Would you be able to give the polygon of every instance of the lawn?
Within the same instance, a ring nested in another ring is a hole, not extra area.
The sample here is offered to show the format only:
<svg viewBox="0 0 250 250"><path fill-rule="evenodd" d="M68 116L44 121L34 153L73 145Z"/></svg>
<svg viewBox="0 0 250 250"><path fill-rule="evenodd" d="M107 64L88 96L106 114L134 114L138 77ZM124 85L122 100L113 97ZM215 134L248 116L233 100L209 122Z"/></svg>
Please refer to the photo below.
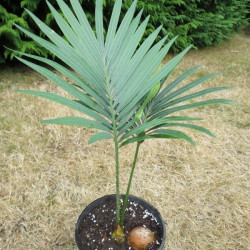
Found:
<svg viewBox="0 0 250 250"><path fill-rule="evenodd" d="M221 75L205 83L200 89L210 86L230 86L236 89L213 95L219 98L227 98L238 101L238 105L212 106L184 112L191 117L202 117L205 119L197 124L204 125L216 135L216 139L192 131L191 135L198 145L194 147L184 141L158 140L145 142L141 147L131 193L150 201L161 213L167 226L167 240L165 249L171 250L210 249L250 249L250 188L249 184L250 104L249 80L250 76L250 35L240 34L219 46L198 51L191 51L184 59L173 76L177 76L186 69L196 65L204 65L191 79L215 72L221 72ZM35 72L21 65L1 68L0 73L0 202L0 249L23 250L44 249L76 249L74 238L74 227L80 213L92 200L115 192L115 174L114 151L112 142L106 141L88 145L88 140L93 133L93 129L40 124L39 120L78 113L67 108L42 99L14 92L15 89L32 89L47 91L62 92L56 86ZM133 155L134 145L121 148L121 191L125 192Z"/></svg>

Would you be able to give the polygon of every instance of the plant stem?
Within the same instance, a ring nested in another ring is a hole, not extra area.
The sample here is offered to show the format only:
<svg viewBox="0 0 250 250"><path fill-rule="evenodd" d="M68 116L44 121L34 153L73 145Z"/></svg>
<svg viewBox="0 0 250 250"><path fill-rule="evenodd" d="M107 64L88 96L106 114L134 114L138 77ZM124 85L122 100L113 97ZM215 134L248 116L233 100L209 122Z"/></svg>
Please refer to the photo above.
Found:
<svg viewBox="0 0 250 250"><path fill-rule="evenodd" d="M107 68L105 67L105 76L106 80L107 92L108 95L110 108L112 121L113 131L113 137L115 148L115 154L116 174L116 225L119 225L120 223L120 200L119 181L119 153L118 136L117 125L115 113L115 109L113 105L113 100L111 87L110 83L110 79L108 75ZM103 62L105 66L105 60L105 59L103 59Z"/></svg>
<svg viewBox="0 0 250 250"><path fill-rule="evenodd" d="M130 174L130 178L129 179L126 193L123 204L122 212L121 214L120 225L123 226L124 221L125 211L127 204L129 194L132 180L137 159L139 150L139 148L142 142L137 142L136 150L135 152L134 159Z"/></svg>
<svg viewBox="0 0 250 250"><path fill-rule="evenodd" d="M119 149L117 137L117 133L113 133L116 135L114 135L115 151L116 170L116 224L117 226L120 222L120 199L119 182Z"/></svg>
<svg viewBox="0 0 250 250"><path fill-rule="evenodd" d="M116 225L119 225L120 223L120 200L119 181L119 154L118 135L116 122L115 111L113 105L113 101L109 82L107 79L108 93L109 99L110 103L109 103L111 111L112 120L113 132L113 137L115 148L115 154L116 172Z"/></svg>
<svg viewBox="0 0 250 250"><path fill-rule="evenodd" d="M119 147L118 142L117 129L115 116L115 112L113 108L113 104L111 99L110 98L110 102L112 118L113 132L114 138L113 138L115 146L115 154L116 172L116 224L117 226L120 222L120 199L119 182Z"/></svg>

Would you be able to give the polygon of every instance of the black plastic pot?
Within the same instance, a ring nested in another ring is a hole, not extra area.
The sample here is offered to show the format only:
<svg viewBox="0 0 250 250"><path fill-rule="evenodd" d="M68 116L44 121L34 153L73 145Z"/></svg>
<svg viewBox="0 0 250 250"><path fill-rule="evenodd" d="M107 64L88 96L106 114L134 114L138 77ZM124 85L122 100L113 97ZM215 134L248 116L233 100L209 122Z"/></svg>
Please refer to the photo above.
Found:
<svg viewBox="0 0 250 250"><path fill-rule="evenodd" d="M111 194L113 195L108 195L100 198L96 200L87 206L80 215L76 225L75 233L75 237L76 243L78 247L80 250L84 249L79 239L80 227L80 226L82 222L89 213L91 213L92 209L96 208L97 207L101 204L108 202L112 200L115 204L116 197L115 194ZM158 210L149 203L146 201L142 199L132 195L131 196L130 194L129 199L130 202L134 202L144 207L149 212L154 216L160 225L162 233L161 237L162 241L158 249L158 250L162 250L164 246L166 238L166 230L164 222ZM122 200L124 197L124 195L121 195Z"/></svg>

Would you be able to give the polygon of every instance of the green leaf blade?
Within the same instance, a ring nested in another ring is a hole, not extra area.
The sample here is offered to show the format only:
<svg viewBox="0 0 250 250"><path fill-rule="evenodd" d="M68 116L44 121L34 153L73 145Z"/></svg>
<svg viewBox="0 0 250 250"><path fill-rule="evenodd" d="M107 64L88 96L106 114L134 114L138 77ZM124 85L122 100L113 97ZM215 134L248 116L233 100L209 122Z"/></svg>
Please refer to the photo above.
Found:
<svg viewBox="0 0 250 250"><path fill-rule="evenodd" d="M130 131L126 133L121 137L120 141L122 141L127 138L133 135L138 134L146 130L147 130L151 129L160 125L163 125L170 122L179 121L196 121L201 119L196 118L182 117L174 116L172 117L164 118L160 119L156 119L151 121L146 122L136 127L131 129Z"/></svg>
<svg viewBox="0 0 250 250"><path fill-rule="evenodd" d="M93 97L93 99L97 101L96 102L100 104L100 107L95 110L101 113L105 112L104 108L108 109L107 103L107 99L104 95L102 96L96 93L96 91L92 88L91 88L87 82L83 80L73 72L68 69L67 68L52 60L38 56L33 55L25 53L9 49L14 52L25 56L39 61L44 63L52 67L62 74L70 79L85 92L89 95ZM106 112L105 116L109 116ZM89 99L90 103L93 100Z"/></svg>
<svg viewBox="0 0 250 250"><path fill-rule="evenodd" d="M104 49L104 38L103 21L103 2L102 0L98 0L96 1L95 16L95 23L96 29L97 39L100 43L101 48Z"/></svg>
<svg viewBox="0 0 250 250"><path fill-rule="evenodd" d="M103 132L100 132L96 133L92 136L88 142L88 144L90 144L103 140L109 139L113 139L113 138L109 133Z"/></svg>
<svg viewBox="0 0 250 250"><path fill-rule="evenodd" d="M110 47L116 32L118 23L121 10L122 2L122 0L116 0L114 5L110 21L108 29L105 43L105 47L106 53L108 53L110 49Z"/></svg>
<svg viewBox="0 0 250 250"><path fill-rule="evenodd" d="M162 127L177 127L175 126L182 127L192 129L206 134L214 138L216 138L216 137L212 132L205 128L204 127L192 124L180 123L176 123L172 122L174 123L168 123L161 126Z"/></svg>
<svg viewBox="0 0 250 250"><path fill-rule="evenodd" d="M157 113L153 115L149 118L149 120L153 120L157 118L161 117L161 118L173 113L184 110L189 109L206 106L208 105L225 104L231 104L236 103L235 101L226 99L211 99L213 100L208 100L194 103L183 105L172 108L167 109Z"/></svg>
<svg viewBox="0 0 250 250"><path fill-rule="evenodd" d="M169 101L169 99L163 100L151 110L150 116L162 110L180 103L199 97L215 92L220 91L233 89L230 87L218 87L216 88L212 88L204 90L197 92L184 96L177 98L173 100Z"/></svg>
<svg viewBox="0 0 250 250"><path fill-rule="evenodd" d="M154 131L149 135L153 135L157 137L155 138L165 138L167 135L167 138L169 138L168 136L171 136L177 139L183 139L195 146L196 144L192 139L192 138L188 136L184 133L180 131L176 130L165 129L161 129L159 130Z"/></svg>
<svg viewBox="0 0 250 250"><path fill-rule="evenodd" d="M166 95L179 84L185 79L189 76L195 71L202 66L199 65L194 67L193 67L188 70L182 74L182 75L178 77L164 88L159 94L156 98L155 102L156 104Z"/></svg>
<svg viewBox="0 0 250 250"><path fill-rule="evenodd" d="M70 116L68 117L63 117L52 119L46 120L42 120L41 123L45 123L61 125L76 126L92 128L102 130L108 132L110 132L110 129L109 129L105 126L104 125L94 121L86 119L81 117Z"/></svg>
<svg viewBox="0 0 250 250"><path fill-rule="evenodd" d="M111 128L111 126L104 118L93 111L89 108L84 105L80 104L80 103L69 99L59 95L53 93L47 92L36 91L28 90L16 90L16 92L23 93L40 97L63 105L78 111L91 117L101 122L106 126L110 128Z"/></svg>

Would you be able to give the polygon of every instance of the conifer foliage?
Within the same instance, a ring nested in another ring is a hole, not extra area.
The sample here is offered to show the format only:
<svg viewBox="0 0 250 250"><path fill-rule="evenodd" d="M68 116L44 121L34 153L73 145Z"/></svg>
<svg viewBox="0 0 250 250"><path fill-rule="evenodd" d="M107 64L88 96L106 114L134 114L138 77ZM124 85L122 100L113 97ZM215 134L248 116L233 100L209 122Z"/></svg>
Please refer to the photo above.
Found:
<svg viewBox="0 0 250 250"><path fill-rule="evenodd" d="M159 35L158 40L168 34L170 40L177 35L180 35L172 47L172 51L177 52L182 50L192 43L195 47L201 48L218 44L229 37L234 31L238 31L247 21L248 6L250 5L250 0L173 0L169 1L161 0L139 0L137 7L139 11L142 7L144 10L143 14L144 18L150 14L150 20L145 35L149 35L157 26L163 25L162 31ZM16 29L12 23L16 23L21 26L30 30L39 35L43 36L30 18L25 10L27 8L56 31L59 30L55 23L54 19L44 0L24 0L20 1L2 0L0 4L0 64L13 58L14 52L7 49L4 46L23 52L46 56L50 53L35 42L30 40L26 35ZM94 26L94 1L90 0L79 0L83 7L90 22ZM103 0L104 6L104 27L108 26L109 19L115 0ZM123 13L125 13L133 0L124 0L123 9ZM50 3L57 9L56 0L49 0ZM64 0L67 4L69 0Z"/></svg>

